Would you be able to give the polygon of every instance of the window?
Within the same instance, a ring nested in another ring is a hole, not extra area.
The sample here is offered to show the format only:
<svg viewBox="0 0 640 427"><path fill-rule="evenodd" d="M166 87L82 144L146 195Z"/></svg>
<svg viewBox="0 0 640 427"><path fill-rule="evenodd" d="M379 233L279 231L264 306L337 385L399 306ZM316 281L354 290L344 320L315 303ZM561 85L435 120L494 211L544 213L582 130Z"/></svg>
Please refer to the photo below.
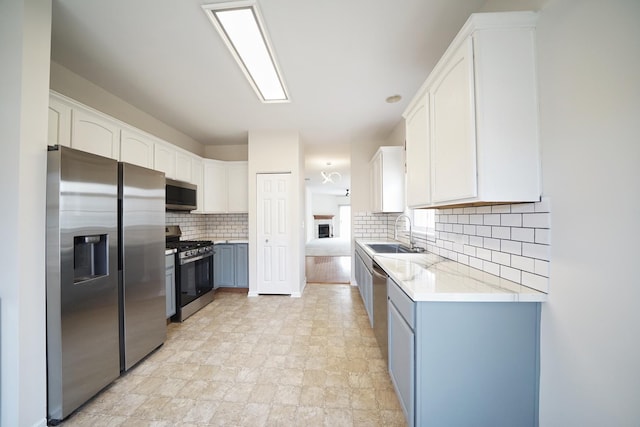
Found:
<svg viewBox="0 0 640 427"><path fill-rule="evenodd" d="M435 209L414 209L412 210L408 210L408 215L412 218L413 232L421 234L426 235L426 237L432 240L435 239ZM407 228L408 230L408 223Z"/></svg>

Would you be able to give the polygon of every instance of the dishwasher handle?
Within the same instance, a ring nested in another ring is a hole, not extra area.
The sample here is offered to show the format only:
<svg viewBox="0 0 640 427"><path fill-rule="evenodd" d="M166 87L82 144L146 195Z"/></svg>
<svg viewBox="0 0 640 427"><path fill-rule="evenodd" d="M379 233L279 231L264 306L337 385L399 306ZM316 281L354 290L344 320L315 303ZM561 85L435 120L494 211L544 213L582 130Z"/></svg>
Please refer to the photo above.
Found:
<svg viewBox="0 0 640 427"><path fill-rule="evenodd" d="M388 276L386 272L374 261L372 264L372 273L379 278L386 280Z"/></svg>

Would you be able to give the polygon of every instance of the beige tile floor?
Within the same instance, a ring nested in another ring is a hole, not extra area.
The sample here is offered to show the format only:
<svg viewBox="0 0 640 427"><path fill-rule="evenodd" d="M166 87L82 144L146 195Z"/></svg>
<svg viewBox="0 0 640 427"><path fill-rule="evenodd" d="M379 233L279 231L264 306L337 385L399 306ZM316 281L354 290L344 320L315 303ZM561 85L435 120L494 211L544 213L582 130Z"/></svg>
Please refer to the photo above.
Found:
<svg viewBox="0 0 640 427"><path fill-rule="evenodd" d="M167 342L149 357L81 408L65 422L64 426L196 426L405 426L404 418L357 289L348 285L308 285L300 299L283 296L263 296L248 298L244 293L218 292L214 301L182 324L169 324Z"/></svg>

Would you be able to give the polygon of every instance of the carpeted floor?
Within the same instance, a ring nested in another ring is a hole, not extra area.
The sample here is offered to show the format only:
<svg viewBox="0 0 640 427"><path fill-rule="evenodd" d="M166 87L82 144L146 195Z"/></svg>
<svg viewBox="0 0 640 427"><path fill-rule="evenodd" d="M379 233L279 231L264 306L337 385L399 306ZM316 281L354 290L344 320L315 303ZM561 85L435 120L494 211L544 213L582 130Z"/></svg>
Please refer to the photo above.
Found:
<svg viewBox="0 0 640 427"><path fill-rule="evenodd" d="M351 243L350 239L335 237L331 238L313 239L306 244L305 255L308 256L351 256Z"/></svg>

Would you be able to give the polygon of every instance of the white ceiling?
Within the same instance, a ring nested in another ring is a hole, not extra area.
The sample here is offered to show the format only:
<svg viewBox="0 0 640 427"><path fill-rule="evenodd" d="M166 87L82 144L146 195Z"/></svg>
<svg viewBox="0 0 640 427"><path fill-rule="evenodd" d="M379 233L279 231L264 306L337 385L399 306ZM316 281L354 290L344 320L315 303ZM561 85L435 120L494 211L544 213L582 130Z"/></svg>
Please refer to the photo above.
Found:
<svg viewBox="0 0 640 427"><path fill-rule="evenodd" d="M203 144L246 144L248 130L298 129L306 147L307 176L315 179L328 160L344 176L334 191L342 196L349 183L349 145L351 141L373 138L384 140L398 123L405 107L469 15L480 10L484 0L257 0L292 101L287 104L261 104L200 6L214 1L203 0L53 0L52 59L67 68ZM385 98L396 93L404 97L398 104L386 104Z"/></svg>

